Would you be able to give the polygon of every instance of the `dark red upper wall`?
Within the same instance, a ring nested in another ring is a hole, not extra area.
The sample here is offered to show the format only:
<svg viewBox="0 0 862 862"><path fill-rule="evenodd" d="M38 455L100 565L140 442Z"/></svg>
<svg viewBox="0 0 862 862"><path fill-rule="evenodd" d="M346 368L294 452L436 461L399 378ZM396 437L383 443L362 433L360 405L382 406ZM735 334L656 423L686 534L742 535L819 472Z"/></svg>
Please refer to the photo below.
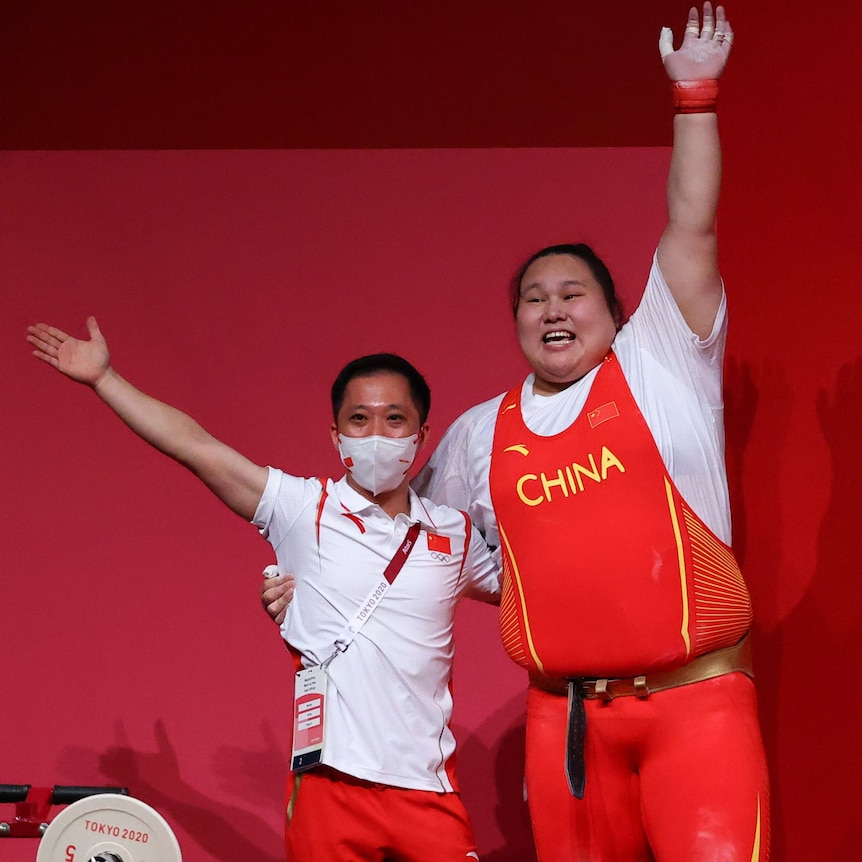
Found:
<svg viewBox="0 0 862 862"><path fill-rule="evenodd" d="M415 2L392 0L365 3L274 0L247 3L210 0L203 2L6 2L0 13L0 69L3 97L1 149L183 148L269 148L645 146L670 144L668 116L659 110L665 85L656 49L660 26L673 23L680 35L687 5L679 2Z"/></svg>

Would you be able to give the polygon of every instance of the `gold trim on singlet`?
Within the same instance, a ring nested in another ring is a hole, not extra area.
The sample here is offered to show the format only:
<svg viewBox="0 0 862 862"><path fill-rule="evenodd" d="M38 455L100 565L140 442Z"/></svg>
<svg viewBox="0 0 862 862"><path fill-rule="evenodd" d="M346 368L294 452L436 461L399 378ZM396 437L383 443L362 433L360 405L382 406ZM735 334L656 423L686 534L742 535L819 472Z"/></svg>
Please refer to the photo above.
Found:
<svg viewBox="0 0 862 862"><path fill-rule="evenodd" d="M521 612L521 617L530 654L539 671L544 673L544 666L537 654L533 643L522 586L520 574L508 538L502 525L498 524L500 537L507 549L503 559L508 561L510 565L504 567L504 579L507 574L511 585L510 594L516 593ZM515 626L514 631L510 633L510 637L517 639L517 611L515 607L511 607L508 616L501 628L505 644L506 636L503 632L511 626ZM503 613L503 608L501 604L501 617ZM506 591L504 582L504 596Z"/></svg>
<svg viewBox="0 0 862 862"><path fill-rule="evenodd" d="M757 799L757 813L753 849L751 858L751 862L759 862L760 857L761 835L761 804L760 795L758 792Z"/></svg>
<svg viewBox="0 0 862 862"><path fill-rule="evenodd" d="M691 551L693 578L692 586L697 610L695 624L696 652L700 654L711 651L737 641L750 628L752 615L751 600L744 579L732 550L713 535L683 501L682 512Z"/></svg>
<svg viewBox="0 0 862 862"><path fill-rule="evenodd" d="M687 587L687 578L684 547L678 518L674 503L672 486L669 480L665 477L665 487L673 530L677 548L681 587L682 612L681 633L685 646L687 658L691 653L691 642L689 634L689 622L690 616Z"/></svg>

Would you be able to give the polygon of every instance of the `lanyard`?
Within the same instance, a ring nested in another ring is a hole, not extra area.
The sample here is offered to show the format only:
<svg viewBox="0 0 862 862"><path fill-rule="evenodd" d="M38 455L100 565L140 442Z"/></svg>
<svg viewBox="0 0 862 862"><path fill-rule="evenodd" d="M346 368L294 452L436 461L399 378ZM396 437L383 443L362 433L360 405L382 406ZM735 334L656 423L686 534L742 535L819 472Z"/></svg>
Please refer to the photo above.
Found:
<svg viewBox="0 0 862 862"><path fill-rule="evenodd" d="M341 634L335 641L335 650L320 666L325 669L340 652L344 652L352 642L359 631L379 604L381 600L398 575L414 547L420 531L420 525L417 521L411 525L403 541L384 571L382 579L374 586L368 596L361 604Z"/></svg>

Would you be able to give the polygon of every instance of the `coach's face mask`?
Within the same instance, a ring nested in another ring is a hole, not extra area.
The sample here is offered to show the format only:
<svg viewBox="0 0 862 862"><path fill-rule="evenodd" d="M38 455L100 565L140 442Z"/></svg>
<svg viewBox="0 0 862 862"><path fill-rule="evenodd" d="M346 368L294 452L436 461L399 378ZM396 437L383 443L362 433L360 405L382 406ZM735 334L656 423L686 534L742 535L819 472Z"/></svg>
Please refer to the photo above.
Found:
<svg viewBox="0 0 862 862"><path fill-rule="evenodd" d="M358 485L375 496L393 490L399 486L412 465L417 452L419 435L395 438L383 436L349 437L339 434L339 452L342 462Z"/></svg>

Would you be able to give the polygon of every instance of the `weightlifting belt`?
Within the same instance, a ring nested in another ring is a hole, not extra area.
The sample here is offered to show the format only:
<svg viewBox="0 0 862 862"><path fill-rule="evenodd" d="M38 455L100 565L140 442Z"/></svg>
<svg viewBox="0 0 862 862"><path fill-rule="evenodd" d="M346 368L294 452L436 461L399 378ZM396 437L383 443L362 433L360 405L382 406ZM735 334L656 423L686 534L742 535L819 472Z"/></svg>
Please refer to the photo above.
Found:
<svg viewBox="0 0 862 862"><path fill-rule="evenodd" d="M584 753L587 719L583 700L588 699L609 702L619 697L632 696L646 698L657 692L699 682L730 673L739 672L753 678L750 643L747 633L738 644L704 654L677 669L622 679L572 677L568 678L546 676L534 671L529 672L530 684L541 690L557 695L568 695L568 716L566 762L566 775L571 793L577 798L583 798L586 779Z"/></svg>

